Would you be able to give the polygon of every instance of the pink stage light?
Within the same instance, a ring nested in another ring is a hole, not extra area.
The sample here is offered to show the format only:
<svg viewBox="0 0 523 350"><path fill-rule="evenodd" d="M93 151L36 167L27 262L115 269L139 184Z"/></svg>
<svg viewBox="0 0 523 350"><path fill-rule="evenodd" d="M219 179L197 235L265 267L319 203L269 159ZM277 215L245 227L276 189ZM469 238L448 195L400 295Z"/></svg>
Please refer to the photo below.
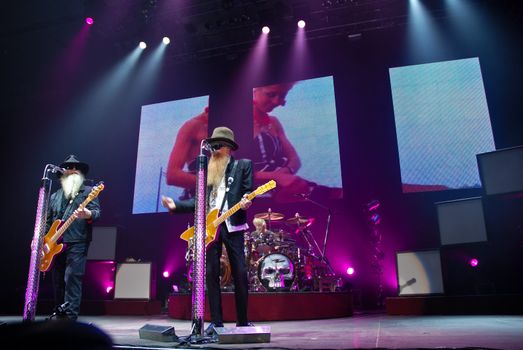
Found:
<svg viewBox="0 0 523 350"><path fill-rule="evenodd" d="M470 260L469 263L471 267L474 267L478 266L479 262L478 259L474 258Z"/></svg>
<svg viewBox="0 0 523 350"><path fill-rule="evenodd" d="M346 271L347 274L352 276L353 275L355 271L353 267L349 267Z"/></svg>
<svg viewBox="0 0 523 350"><path fill-rule="evenodd" d="M265 34L269 34L270 30L271 29L267 26L264 26L262 29L262 33Z"/></svg>
<svg viewBox="0 0 523 350"><path fill-rule="evenodd" d="M164 278L168 278L170 275L169 271L164 271L162 275L163 275Z"/></svg>
<svg viewBox="0 0 523 350"><path fill-rule="evenodd" d="M112 291L113 287L111 286L107 286L106 289L106 293L108 294Z"/></svg>
<svg viewBox="0 0 523 350"><path fill-rule="evenodd" d="M87 17L85 20L86 24L91 25L95 22L94 21L92 17Z"/></svg>
<svg viewBox="0 0 523 350"><path fill-rule="evenodd" d="M304 28L306 24L307 23L303 20L299 20L297 23L298 27L300 28Z"/></svg>

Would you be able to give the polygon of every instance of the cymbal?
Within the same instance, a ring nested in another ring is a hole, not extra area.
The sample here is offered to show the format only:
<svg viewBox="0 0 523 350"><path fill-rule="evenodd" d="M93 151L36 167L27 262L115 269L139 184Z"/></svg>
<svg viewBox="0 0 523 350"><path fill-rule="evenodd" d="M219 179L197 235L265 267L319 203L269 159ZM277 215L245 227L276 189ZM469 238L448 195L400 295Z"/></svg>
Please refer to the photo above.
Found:
<svg viewBox="0 0 523 350"><path fill-rule="evenodd" d="M299 225L307 224L311 219L301 216L295 216L286 220L286 223L290 224L294 224ZM314 220L313 218L312 220Z"/></svg>
<svg viewBox="0 0 523 350"><path fill-rule="evenodd" d="M253 215L256 218L260 218L266 220L275 221L282 220L284 217L284 215L280 213L272 212L264 212Z"/></svg>

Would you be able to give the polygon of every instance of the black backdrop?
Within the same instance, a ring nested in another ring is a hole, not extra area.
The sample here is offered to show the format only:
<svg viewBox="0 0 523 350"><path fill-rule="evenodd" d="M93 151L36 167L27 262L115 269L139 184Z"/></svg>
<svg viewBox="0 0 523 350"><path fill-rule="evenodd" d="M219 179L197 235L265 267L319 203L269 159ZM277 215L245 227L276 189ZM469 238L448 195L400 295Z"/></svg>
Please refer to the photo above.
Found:
<svg viewBox="0 0 523 350"><path fill-rule="evenodd" d="M45 163L60 163L68 154L74 153L91 165L90 178L105 181L107 187L101 195L103 215L98 225L118 227L117 261L130 257L157 262L160 274L164 262L174 256L179 270L183 270L184 244L176 238L192 218L189 214L174 217L167 214L131 215L140 113L140 106L147 104L210 94L210 128L223 124L236 125L242 120L242 130L252 130L251 119L241 117L251 115L251 88L287 79L304 79L328 75L334 76L343 182L345 199L325 204L334 210L327 255L339 273L349 260L358 270L352 285L362 290L366 306L373 306L374 280L364 204L373 199L380 199L383 220L380 228L384 239L386 295L395 295L395 251L436 248L440 245L434 202L481 195L481 190L448 191L435 193L402 194L388 68L406 65L479 56L497 149L523 144L521 113L522 54L516 33L522 29L517 20L518 13L492 12L492 21L484 24L484 31L464 40L454 34L445 21L440 23L452 50L435 50L427 59L420 61L407 55L406 28L402 27L365 33L356 41L340 36L309 41L310 69L288 76L289 48L282 45L270 47L266 76L238 86L236 77L246 55L187 63L164 63L159 81L133 99L126 98L127 85L105 104L85 103L85 92L127 53L108 49L105 43L91 42L81 68L72 76L65 71L50 80L46 74L59 56L61 43L48 48L46 44L56 38L54 30L74 30L72 24L35 31L4 32L3 41L9 43L2 50L2 134L4 142L2 157L2 192L3 252L0 256L4 282L0 292L0 312L21 313L29 260L29 246L33 230L38 186ZM494 292L521 291L521 283L510 277L518 273L517 263L521 267L521 203L516 199L509 203L504 217L492 209L490 215L489 237L508 237L502 247L510 246L512 259L490 273L489 277L504 270L504 277ZM276 208L272 203L255 202L250 214L265 211L268 206L289 216L297 211L316 218L314 233L319 242L323 242L326 214L309 203ZM453 283L448 290L453 293L478 292ZM240 144L248 143L251 133L236 133ZM495 258L502 250L483 249L479 252ZM231 90L236 92L234 101L228 100ZM448 275L449 284L460 276Z"/></svg>

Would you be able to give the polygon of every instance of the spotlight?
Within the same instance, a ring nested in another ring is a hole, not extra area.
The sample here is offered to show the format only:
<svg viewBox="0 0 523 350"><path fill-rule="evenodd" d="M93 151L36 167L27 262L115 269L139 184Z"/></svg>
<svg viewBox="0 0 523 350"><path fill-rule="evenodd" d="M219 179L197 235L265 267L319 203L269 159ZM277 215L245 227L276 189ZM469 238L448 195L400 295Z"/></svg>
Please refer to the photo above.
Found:
<svg viewBox="0 0 523 350"><path fill-rule="evenodd" d="M139 44L139 46L141 49L145 49L147 46L145 42L141 41Z"/></svg>
<svg viewBox="0 0 523 350"><path fill-rule="evenodd" d="M304 28L306 24L304 20L299 20L297 23L298 27L300 28Z"/></svg>
<svg viewBox="0 0 523 350"><path fill-rule="evenodd" d="M92 17L87 17L85 20L86 24L91 25L95 22L94 21Z"/></svg>
<svg viewBox="0 0 523 350"><path fill-rule="evenodd" d="M353 275L355 271L353 267L349 267L348 269L347 267L346 273L351 276Z"/></svg>
<svg viewBox="0 0 523 350"><path fill-rule="evenodd" d="M170 43L170 39L167 37L163 37L163 38L162 40L165 45L168 45Z"/></svg>
<svg viewBox="0 0 523 350"><path fill-rule="evenodd" d="M262 33L265 34L269 34L270 30L271 29L267 26L264 26L262 29Z"/></svg>
<svg viewBox="0 0 523 350"><path fill-rule="evenodd" d="M165 270L167 271L164 271L162 275L163 275L164 278L168 278L170 275L169 271Z"/></svg>
<svg viewBox="0 0 523 350"><path fill-rule="evenodd" d="M480 264L479 263L478 259L474 258L470 260L469 263L471 267L476 267Z"/></svg>
<svg viewBox="0 0 523 350"><path fill-rule="evenodd" d="M106 293L109 294L113 288L112 286L107 286L106 289Z"/></svg>

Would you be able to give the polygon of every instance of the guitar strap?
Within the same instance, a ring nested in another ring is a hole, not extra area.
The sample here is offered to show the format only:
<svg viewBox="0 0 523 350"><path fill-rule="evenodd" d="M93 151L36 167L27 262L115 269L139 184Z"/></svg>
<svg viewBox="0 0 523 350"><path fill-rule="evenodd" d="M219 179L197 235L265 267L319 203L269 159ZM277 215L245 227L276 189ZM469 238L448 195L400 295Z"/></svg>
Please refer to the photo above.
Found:
<svg viewBox="0 0 523 350"><path fill-rule="evenodd" d="M233 167L230 173L231 177L230 175L227 179L227 182L226 191L220 207L219 214L220 215L221 215L225 202L227 199L227 195L229 191L231 185L234 181L234 176L238 162L238 160L235 160L233 164Z"/></svg>

